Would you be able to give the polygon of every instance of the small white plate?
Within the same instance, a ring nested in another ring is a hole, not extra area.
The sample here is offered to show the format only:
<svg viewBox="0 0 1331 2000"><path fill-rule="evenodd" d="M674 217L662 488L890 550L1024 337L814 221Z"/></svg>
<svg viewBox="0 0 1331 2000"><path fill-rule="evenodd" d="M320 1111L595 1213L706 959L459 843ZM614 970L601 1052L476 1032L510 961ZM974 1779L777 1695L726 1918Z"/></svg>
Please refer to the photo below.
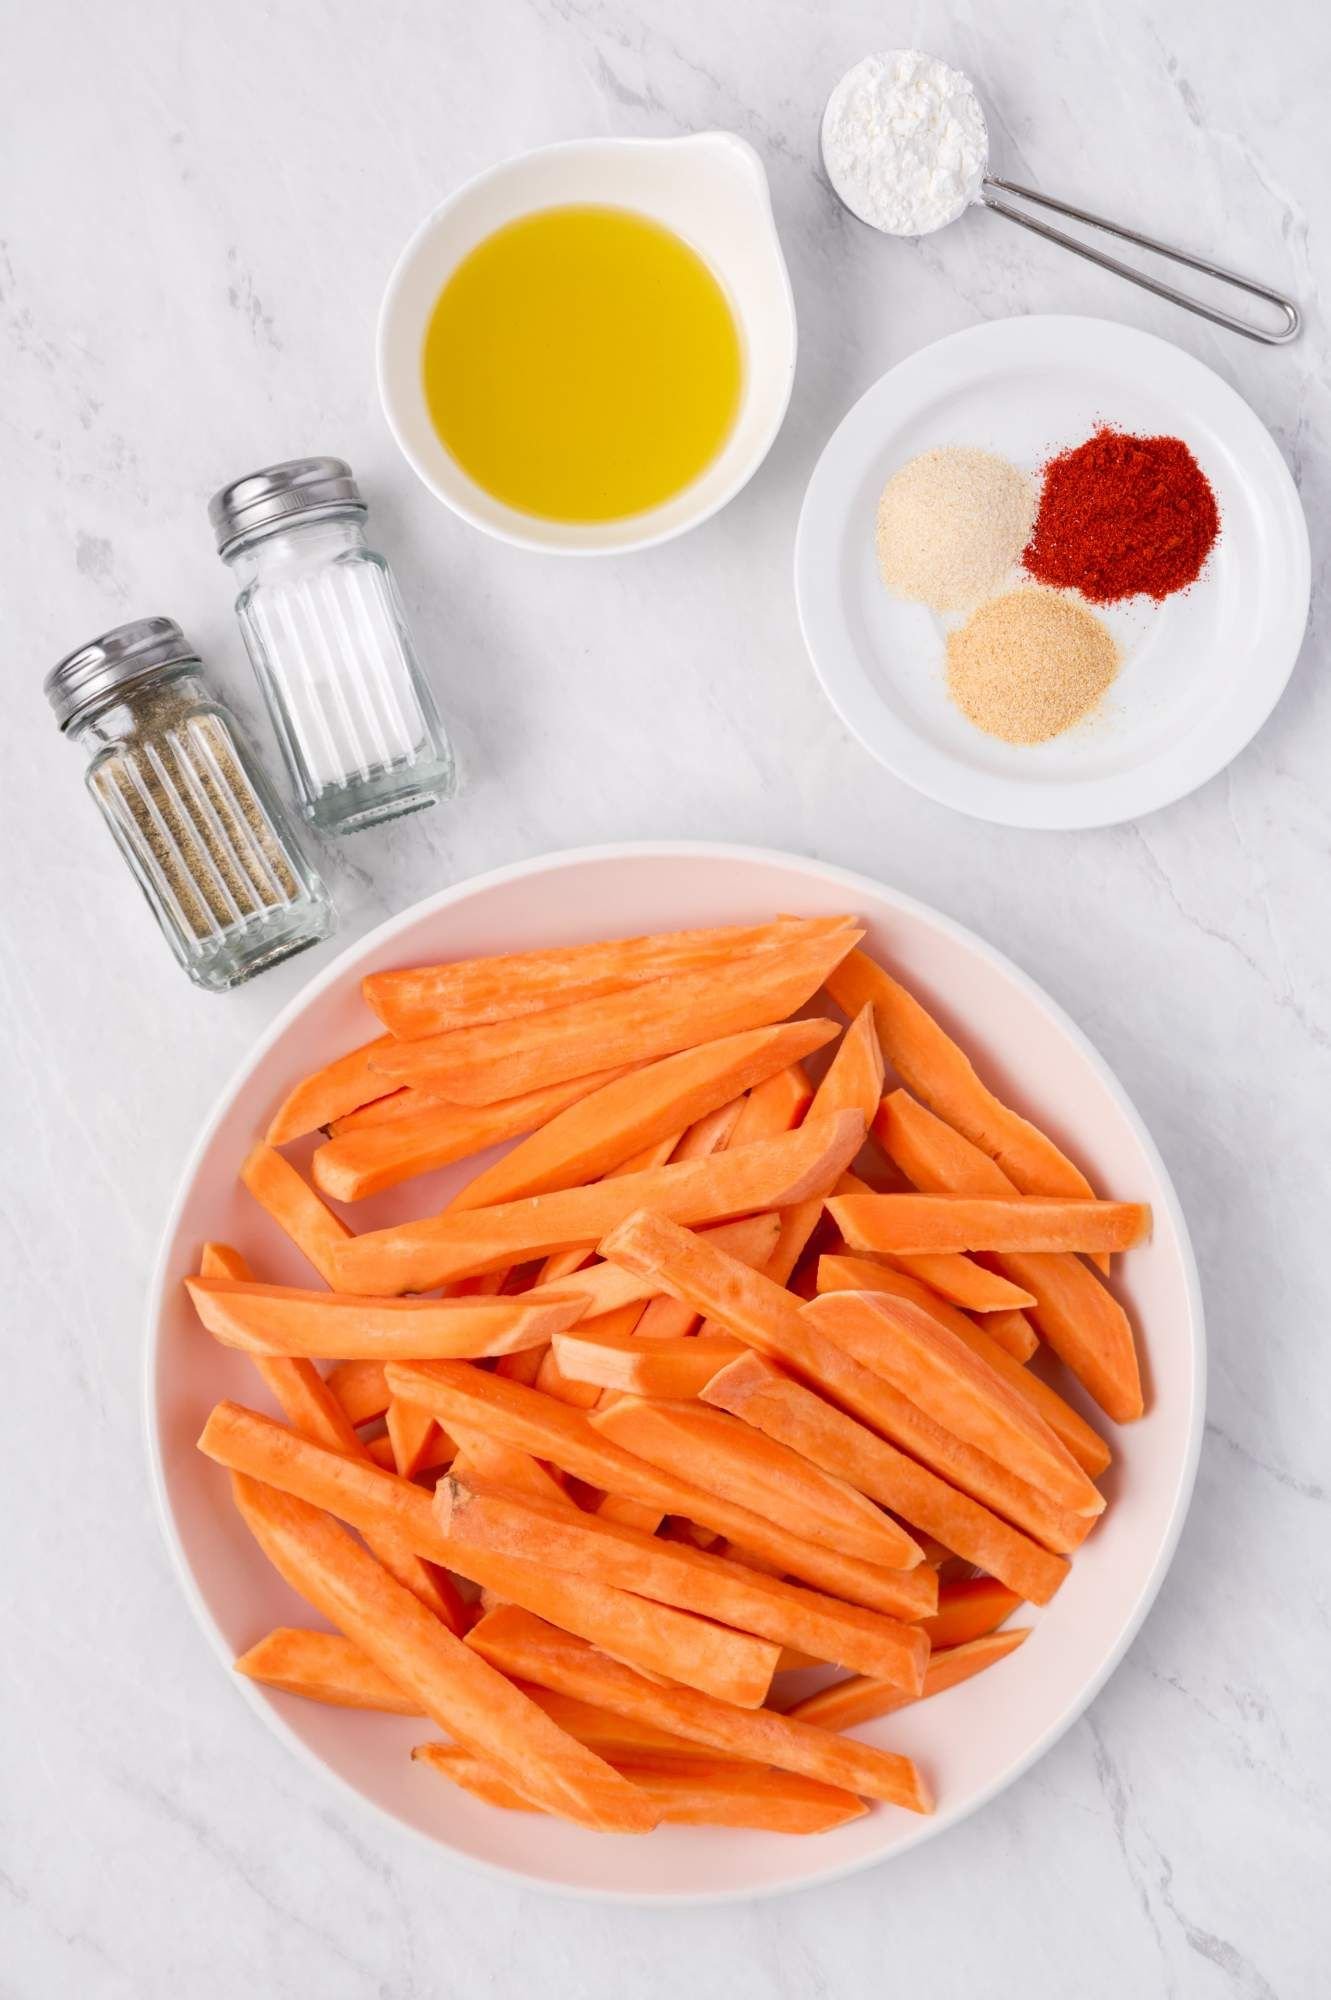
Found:
<svg viewBox="0 0 1331 2000"><path fill-rule="evenodd" d="M1159 338L1105 320L1053 315L992 321L937 342L885 374L853 407L827 444L807 488L796 541L795 584L804 639L824 690L847 726L888 769L927 796L968 814L1009 825L1060 830L1115 824L1171 803L1214 776L1246 746L1274 708L1296 660L1309 612L1309 537L1296 487L1274 441L1247 404L1204 364ZM1124 656L1115 684L1090 719L1046 745L1009 746L975 729L947 697L944 673L945 624L926 608L891 597L877 573L874 536L877 499L886 480L914 455L943 446L970 445L997 452L1031 472L1105 423L1136 433L1181 436L1215 488L1222 533L1197 584L1158 606L1140 598L1104 613Z"/></svg>
<svg viewBox="0 0 1331 2000"><path fill-rule="evenodd" d="M867 1726L867 1739L915 1756L937 1789L939 1810L928 1819L886 1806L816 1839L668 1825L644 1839L617 1839L535 1815L507 1813L460 1792L408 1757L411 1745L437 1733L431 1725L312 1703L230 1676L238 1693L288 1744L367 1803L459 1858L530 1884L590 1897L648 1902L749 1899L836 1878L944 1832L1020 1776L1080 1714L1121 1658L1151 1604L1177 1543L1197 1464L1204 1408L1205 1356L1201 1300L1185 1223L1165 1167L1126 1094L1085 1037L1031 980L975 935L884 885L801 857L695 842L586 850L538 858L456 886L403 912L350 947L283 1010L222 1096L183 1173L148 1305L147 1426L154 1488L181 1584L224 1669L273 1625L311 1623L311 1614L268 1566L230 1503L226 1475L194 1448L208 1410L222 1396L268 1407L248 1359L203 1335L182 1287L207 1237L230 1241L276 1282L309 1283L301 1257L237 1183L238 1164L297 1077L377 1030L359 996L360 977L375 969L665 928L756 920L777 911L859 914L869 942L966 1043L994 1087L1074 1152L1099 1188L1152 1203L1153 1239L1117 1263L1113 1283L1140 1329L1148 1407L1142 1421L1114 1431L1109 1508L1053 1602L1014 1621L1036 1627L1019 1655L965 1685ZM473 1161L341 1212L359 1230L438 1208L477 1165Z"/></svg>

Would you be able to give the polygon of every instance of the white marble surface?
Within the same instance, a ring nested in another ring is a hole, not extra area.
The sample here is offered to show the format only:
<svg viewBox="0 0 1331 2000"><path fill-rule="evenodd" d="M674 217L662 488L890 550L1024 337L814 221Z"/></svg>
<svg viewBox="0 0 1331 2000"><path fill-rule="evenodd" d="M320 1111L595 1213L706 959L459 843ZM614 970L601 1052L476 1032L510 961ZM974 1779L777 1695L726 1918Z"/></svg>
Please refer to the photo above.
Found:
<svg viewBox="0 0 1331 2000"><path fill-rule="evenodd" d="M8 707L3 788L5 1395L0 1993L37 1997L477 1995L751 2000L785 1994L1312 1996L1325 1991L1329 1875L1326 1264L1331 707L1324 684L1328 491L1326 105L1331 29L1315 1L1082 7L1045 0L909 7L597 0L179 5L177 0L0 6L0 354ZM43 707L39 677L55 656L113 622L161 609L177 615L249 715L257 709L202 509L211 488L255 463L314 449L347 454L362 475L469 773L458 807L326 856L350 936L426 891L497 863L567 844L683 832L788 847L875 872L1000 940L1092 1033L1144 1111L1180 1184L1204 1271L1212 1347L1211 1413L1196 1499L1174 1570L1132 1654L1086 1717L1030 1776L960 1830L881 1872L773 1905L666 1913L570 1906L473 1877L354 1811L263 1732L219 1674L168 1567L146 1486L140 1420L141 1305L154 1242L192 1134L230 1068L315 964L301 961L224 1002L193 993L156 941ZM803 659L788 577L797 500L823 438L864 386L919 344L988 316L1047 309L1106 313L1164 333L1214 365L1269 422L1303 486L1321 589L1300 669L1261 739L1203 792L1137 826L1068 837L986 829L919 800L877 769L838 727ZM801 314L802 358L790 419L761 477L705 532L622 563L541 561L481 540L435 506L394 455L373 398L370 330L388 265L419 216L458 179L529 143L589 132L671 134L717 124L744 132L766 157ZM922 245L880 243L842 218L813 170L823 94L848 62L888 40L919 43L971 69L995 110L1001 166L1267 273L1306 304L1306 338L1276 353L1224 337L978 214Z"/></svg>

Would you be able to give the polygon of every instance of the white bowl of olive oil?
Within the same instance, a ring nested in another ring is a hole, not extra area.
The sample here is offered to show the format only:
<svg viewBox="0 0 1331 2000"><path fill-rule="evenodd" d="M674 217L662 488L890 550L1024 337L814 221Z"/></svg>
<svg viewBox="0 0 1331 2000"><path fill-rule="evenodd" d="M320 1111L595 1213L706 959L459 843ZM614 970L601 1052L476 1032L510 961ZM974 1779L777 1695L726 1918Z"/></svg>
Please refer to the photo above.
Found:
<svg viewBox="0 0 1331 2000"><path fill-rule="evenodd" d="M654 545L687 531L723 507L748 481L771 448L788 406L796 358L796 316L762 164L750 145L717 131L671 141L603 139L555 144L506 162L466 184L425 221L398 260L381 307L376 355L382 404L396 441L425 485L465 520L512 544L560 553L613 554Z"/></svg>

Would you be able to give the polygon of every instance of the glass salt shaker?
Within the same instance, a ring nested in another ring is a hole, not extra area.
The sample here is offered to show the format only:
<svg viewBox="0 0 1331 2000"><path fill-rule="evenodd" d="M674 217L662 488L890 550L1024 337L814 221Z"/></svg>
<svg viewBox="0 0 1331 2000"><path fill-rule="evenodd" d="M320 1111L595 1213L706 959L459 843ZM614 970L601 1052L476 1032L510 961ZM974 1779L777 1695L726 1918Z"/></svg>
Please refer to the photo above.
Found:
<svg viewBox="0 0 1331 2000"><path fill-rule="evenodd" d="M86 782L177 959L195 983L212 992L226 991L329 935L336 920L322 882L303 854L294 826L264 776L235 718L207 687L201 663L173 619L154 616L115 628L69 655L52 670L43 685L62 732L89 754Z"/></svg>
<svg viewBox="0 0 1331 2000"><path fill-rule="evenodd" d="M424 808L453 795L457 783L452 753L415 654L392 571L364 540L365 504L347 463L335 457L313 457L283 462L246 476L217 492L208 507L220 553L238 580L237 616L306 820L325 833L345 833Z"/></svg>

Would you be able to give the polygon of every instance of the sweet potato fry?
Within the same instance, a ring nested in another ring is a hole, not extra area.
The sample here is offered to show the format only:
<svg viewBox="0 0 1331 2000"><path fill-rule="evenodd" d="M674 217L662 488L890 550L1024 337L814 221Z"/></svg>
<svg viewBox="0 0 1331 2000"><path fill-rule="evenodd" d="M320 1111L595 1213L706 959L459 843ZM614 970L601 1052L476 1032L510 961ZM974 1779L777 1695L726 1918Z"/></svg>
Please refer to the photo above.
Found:
<svg viewBox="0 0 1331 2000"><path fill-rule="evenodd" d="M1126 1250L1143 1241L1150 1232L1150 1208L1141 1203L1020 1196L985 1200L952 1194L871 1194L833 1197L826 1206L851 1248L913 1256L938 1252L983 1251L1088 1252Z"/></svg>
<svg viewBox="0 0 1331 2000"><path fill-rule="evenodd" d="M1112 1295L1076 1257L1009 1252L997 1260L1001 1271L1034 1293L1033 1317L1043 1338L1111 1418L1124 1423L1141 1416L1144 1405L1132 1330L1124 1311ZM882 1144L914 1185L930 1190L960 1194L992 1195L1000 1169L980 1150L902 1091L885 1099L875 1128Z"/></svg>
<svg viewBox="0 0 1331 2000"><path fill-rule="evenodd" d="M333 1514L365 1532L398 1531L419 1555L453 1569L502 1597L588 1639L607 1653L746 1706L763 1700L779 1650L775 1645L588 1579L571 1579L523 1562L451 1544L434 1522L430 1494L399 1476L328 1450L241 1406L223 1403L212 1411L199 1442L201 1450L220 1463Z"/></svg>
<svg viewBox="0 0 1331 2000"><path fill-rule="evenodd" d="M459 1449L452 1469L455 1476L484 1482L512 1493L533 1496L566 1511L579 1512L555 1475L529 1454L478 1431L464 1427L454 1433Z"/></svg>
<svg viewBox="0 0 1331 2000"><path fill-rule="evenodd" d="M524 1692L562 1728L612 1762L624 1758L668 1756L672 1758L694 1757L705 1760L712 1754L705 1748L657 1727L639 1717L623 1716L529 1682L518 1682Z"/></svg>
<svg viewBox="0 0 1331 2000"><path fill-rule="evenodd" d="M456 1745L432 1741L412 1747L412 1763L422 1763L485 1804L508 1811L537 1813L541 1810L511 1777L487 1761Z"/></svg>
<svg viewBox="0 0 1331 2000"><path fill-rule="evenodd" d="M521 1782L523 1792L548 1810L599 1830L645 1832L658 1820L654 1804L593 1753L567 1735L475 1651L460 1643L337 1524L305 1502L238 1474L233 1477L233 1493L247 1525L277 1570L450 1736Z"/></svg>
<svg viewBox="0 0 1331 2000"><path fill-rule="evenodd" d="M880 1374L941 1426L1075 1513L1095 1515L1103 1511L1104 1499L1028 1398L1024 1398L963 1338L914 1303L885 1292L834 1293L805 1307L805 1314L873 1371Z"/></svg>
<svg viewBox="0 0 1331 2000"><path fill-rule="evenodd" d="M653 1463L762 1516L799 1523L799 1533L819 1544L888 1568L911 1570L922 1560L919 1547L905 1531L853 1487L717 1409L700 1403L653 1403L627 1398L589 1420L598 1432Z"/></svg>
<svg viewBox="0 0 1331 2000"><path fill-rule="evenodd" d="M341 1359L477 1358L538 1346L582 1316L585 1299L576 1292L533 1300L533 1294L482 1298L373 1298L203 1277L187 1279L185 1284L202 1322L221 1343L260 1355L294 1355Z"/></svg>
<svg viewBox="0 0 1331 2000"><path fill-rule="evenodd" d="M355 1428L371 1422L385 1415L390 1399L382 1361L352 1360L337 1363L325 1378L327 1388L337 1400L350 1424Z"/></svg>
<svg viewBox="0 0 1331 2000"><path fill-rule="evenodd" d="M582 1184L610 1172L634 1155L667 1140L829 1040L836 1031L829 1021L797 1021L753 1030L692 1046L602 1085L545 1124L464 1188L451 1204L453 1210L470 1209Z"/></svg>
<svg viewBox="0 0 1331 2000"><path fill-rule="evenodd" d="M997 1161L1022 1194L1088 1199L1095 1193L1088 1180L1043 1132L1005 1105L984 1086L964 1053L912 995L862 951L854 951L840 962L825 982L831 995L848 1015L871 1003L884 1056L906 1087L940 1117Z"/></svg>
<svg viewBox="0 0 1331 2000"><path fill-rule="evenodd" d="M657 1726L728 1755L802 1774L852 1793L928 1813L933 1801L911 1760L765 1710L744 1711L684 1689L661 1687L524 1613L507 1608L486 1613L468 1636L467 1644L504 1671L611 1710L648 1720Z"/></svg>
<svg viewBox="0 0 1331 2000"><path fill-rule="evenodd" d="M978 1324L949 1299L893 1260L842 1253L827 1253L818 1260L815 1291L881 1291L916 1303L965 1339L963 1329L978 1330ZM996 1334L990 1320L1004 1318L1003 1314L985 1315L984 1333L989 1342L1007 1348L1019 1362L1029 1357L1037 1345L1033 1332L1009 1334L1006 1339Z"/></svg>
<svg viewBox="0 0 1331 2000"><path fill-rule="evenodd" d="M664 1510L653 1504L611 1493L603 1493L593 1509L598 1518L633 1527L646 1534L655 1534L667 1519Z"/></svg>
<svg viewBox="0 0 1331 2000"><path fill-rule="evenodd" d="M924 1687L918 1697L904 1696L888 1684L861 1677L840 1681L804 1699L785 1711L788 1717L834 1730L850 1729L962 1683L1016 1651L1030 1634L1028 1626L988 1634L935 1653L926 1672Z"/></svg>
<svg viewBox="0 0 1331 2000"><path fill-rule="evenodd" d="M883 1291L910 1301L928 1312L998 1373L1013 1391L1027 1400L1087 1474L1094 1479L1110 1465L1112 1454L1103 1440L1053 1388L1029 1370L994 1338L994 1315L979 1324L903 1272L868 1259L826 1255L818 1261L819 1291Z"/></svg>
<svg viewBox="0 0 1331 2000"><path fill-rule="evenodd" d="M714 1039L781 1022L808 1000L861 933L840 929L798 939L787 946L599 997L577 1000L515 1019L462 1028L423 1040L396 1043L376 1054L375 1067L393 1083L425 1084L463 1103L488 1103L614 1065L649 1061Z"/></svg>
<svg viewBox="0 0 1331 2000"><path fill-rule="evenodd" d="M818 1657L915 1689L921 1686L930 1646L920 1630L780 1580L764 1577L695 1546L666 1542L593 1516L574 1517L532 1497L508 1495L447 1476L435 1493L435 1516L448 1539L583 1577L594 1577L660 1603L686 1608L782 1645L796 1645ZM878 1663L866 1668L866 1654Z"/></svg>
<svg viewBox="0 0 1331 2000"><path fill-rule="evenodd" d="M900 1254L891 1260L896 1266L961 1309L983 1314L1022 1310L1035 1302L1032 1294L963 1254L947 1252Z"/></svg>
<svg viewBox="0 0 1331 2000"><path fill-rule="evenodd" d="M370 1066L370 1059L392 1039L386 1035L358 1047L302 1079L292 1089L272 1117L266 1135L267 1144L275 1147L330 1125L339 1118L385 1095L385 1082Z"/></svg>
<svg viewBox="0 0 1331 2000"><path fill-rule="evenodd" d="M731 1143L735 1146L751 1144L797 1129L802 1123L814 1098L814 1088L800 1061L795 1061L750 1090L745 1100Z"/></svg>
<svg viewBox="0 0 1331 2000"><path fill-rule="evenodd" d="M787 1292L661 1216L639 1212L603 1239L604 1254L642 1273L654 1271L662 1287L685 1297L745 1343L786 1366L857 1417L990 1507L1002 1512L1051 1546L1074 1547L1085 1537L1088 1521L1053 1503L984 1454L946 1431L877 1372L867 1368L810 1316L829 1313L857 1295L827 1294L802 1309Z"/></svg>
<svg viewBox="0 0 1331 2000"><path fill-rule="evenodd" d="M738 1343L724 1335L693 1335L648 1339L635 1332L598 1333L593 1326L554 1335L551 1345L562 1377L621 1394L653 1398L685 1399L696 1396L713 1374L743 1351Z"/></svg>
<svg viewBox="0 0 1331 2000"><path fill-rule="evenodd" d="M989 1572L1032 1603L1047 1603L1064 1579L1069 1565L988 1509L953 1486L753 1352L719 1373L704 1392L705 1401L734 1415L842 1477L917 1528L937 1536L964 1558Z"/></svg>
<svg viewBox="0 0 1331 2000"><path fill-rule="evenodd" d="M371 974L362 981L363 998L394 1036L413 1040L481 1023L503 1021L715 966L788 946L801 939L825 935L850 927L850 917L821 919L782 918L770 923L665 933Z"/></svg>
<svg viewBox="0 0 1331 2000"><path fill-rule="evenodd" d="M397 1398L391 1398L385 1414L386 1430L390 1445L393 1469L408 1479L421 1472L433 1456L437 1456L443 1443L443 1437L433 1417L416 1406Z"/></svg>
<svg viewBox="0 0 1331 2000"><path fill-rule="evenodd" d="M721 1826L800 1835L818 1834L861 1816L868 1808L850 1793L792 1773L761 1769L750 1762L697 1756L619 1756L614 1761L617 1770L656 1803L662 1823ZM414 1748L411 1755L487 1803L513 1810L538 1810L494 1767L455 1746L432 1742Z"/></svg>
<svg viewBox="0 0 1331 2000"><path fill-rule="evenodd" d="M327 1449L359 1456L366 1454L353 1422L335 1391L308 1358L251 1356L259 1374L294 1429ZM392 1576L456 1634L467 1624L463 1602L450 1576L421 1558L390 1525L367 1537L370 1548ZM245 1259L227 1245L205 1245L201 1263L201 1278L221 1277L242 1284L252 1281Z"/></svg>
<svg viewBox="0 0 1331 2000"><path fill-rule="evenodd" d="M984 1330L987 1336L1019 1363L1029 1360L1036 1353L1039 1343L1035 1330L1024 1309L1002 1309L984 1314Z"/></svg>
<svg viewBox="0 0 1331 2000"><path fill-rule="evenodd" d="M881 1434L977 1501L1015 1523L1056 1553L1067 1553L1083 1542L1104 1503L1069 1456L1084 1501L1075 1509L1030 1480L1028 1462L1018 1471L959 1433L900 1387L882 1350L885 1317L894 1306L901 1315L919 1310L882 1294L834 1293L815 1298L800 1310L824 1340L854 1360L880 1387L872 1422ZM1024 1411L1033 1425L1038 1420L1028 1404Z"/></svg>
<svg viewBox="0 0 1331 2000"><path fill-rule="evenodd" d="M938 1613L922 1624L935 1650L955 1647L985 1636L998 1628L1023 1600L993 1577L981 1576L955 1580L941 1587Z"/></svg>
<svg viewBox="0 0 1331 2000"><path fill-rule="evenodd" d="M244 1186L295 1244L326 1283L340 1290L333 1261L335 1246L352 1236L346 1225L329 1210L292 1164L270 1146L262 1143L253 1148L243 1164L240 1177Z"/></svg>
<svg viewBox="0 0 1331 2000"><path fill-rule="evenodd" d="M343 1634L296 1628L276 1628L233 1662L234 1670L248 1678L291 1694L333 1705L417 1716L424 1712L416 1698L403 1692L361 1649Z"/></svg>
<svg viewBox="0 0 1331 2000"><path fill-rule="evenodd" d="M533 1131L624 1072L607 1070L593 1075L537 1090L503 1102L481 1106L460 1106L441 1099L383 1122L334 1136L315 1151L310 1169L318 1189L333 1199L354 1202L473 1155L510 1138Z"/></svg>
<svg viewBox="0 0 1331 2000"><path fill-rule="evenodd" d="M880 1261L924 1286L957 1307L984 1314L1016 1311L1033 1302L1031 1295L964 1254L936 1253L916 1256L884 1256ZM850 1195L872 1195L878 1192L854 1174L843 1175L834 1192L839 1197ZM1029 1351L1035 1344L1032 1336Z"/></svg>
<svg viewBox="0 0 1331 2000"><path fill-rule="evenodd" d="M859 1113L846 1112L770 1141L717 1155L486 1209L439 1216L349 1239L337 1251L338 1288L367 1295L425 1291L456 1277L493 1270L558 1249L592 1245L634 1210L644 1206L690 1224L716 1221L783 1206L826 1191L861 1144L863 1128Z"/></svg>
<svg viewBox="0 0 1331 2000"><path fill-rule="evenodd" d="M671 1157L673 1161L708 1158L726 1148L737 1125L745 1100L738 1097L694 1122L683 1135ZM634 1329L636 1336L645 1342L681 1338L691 1333L697 1325L697 1317L687 1305L666 1295L657 1295L644 1310ZM774 1211L770 1220L778 1234L782 1223Z"/></svg>
<svg viewBox="0 0 1331 2000"><path fill-rule="evenodd" d="M808 1115L819 1119L847 1109L860 1111L871 1124L882 1096L883 1060L874 1027L872 1009L866 1006L849 1026L816 1093ZM776 1283L787 1284L809 1243L822 1215L822 1203L811 1199L784 1210L779 1243L765 1270Z"/></svg>
<svg viewBox="0 0 1331 2000"><path fill-rule="evenodd" d="M922 1618L936 1609L935 1573L923 1567L904 1572L867 1564L811 1542L780 1522L762 1517L671 1473L664 1472L600 1434L582 1413L524 1386L458 1362L389 1365L389 1386L430 1408L450 1432L460 1425L484 1429L600 1489L707 1526L776 1565L780 1571L827 1592L892 1616Z"/></svg>

